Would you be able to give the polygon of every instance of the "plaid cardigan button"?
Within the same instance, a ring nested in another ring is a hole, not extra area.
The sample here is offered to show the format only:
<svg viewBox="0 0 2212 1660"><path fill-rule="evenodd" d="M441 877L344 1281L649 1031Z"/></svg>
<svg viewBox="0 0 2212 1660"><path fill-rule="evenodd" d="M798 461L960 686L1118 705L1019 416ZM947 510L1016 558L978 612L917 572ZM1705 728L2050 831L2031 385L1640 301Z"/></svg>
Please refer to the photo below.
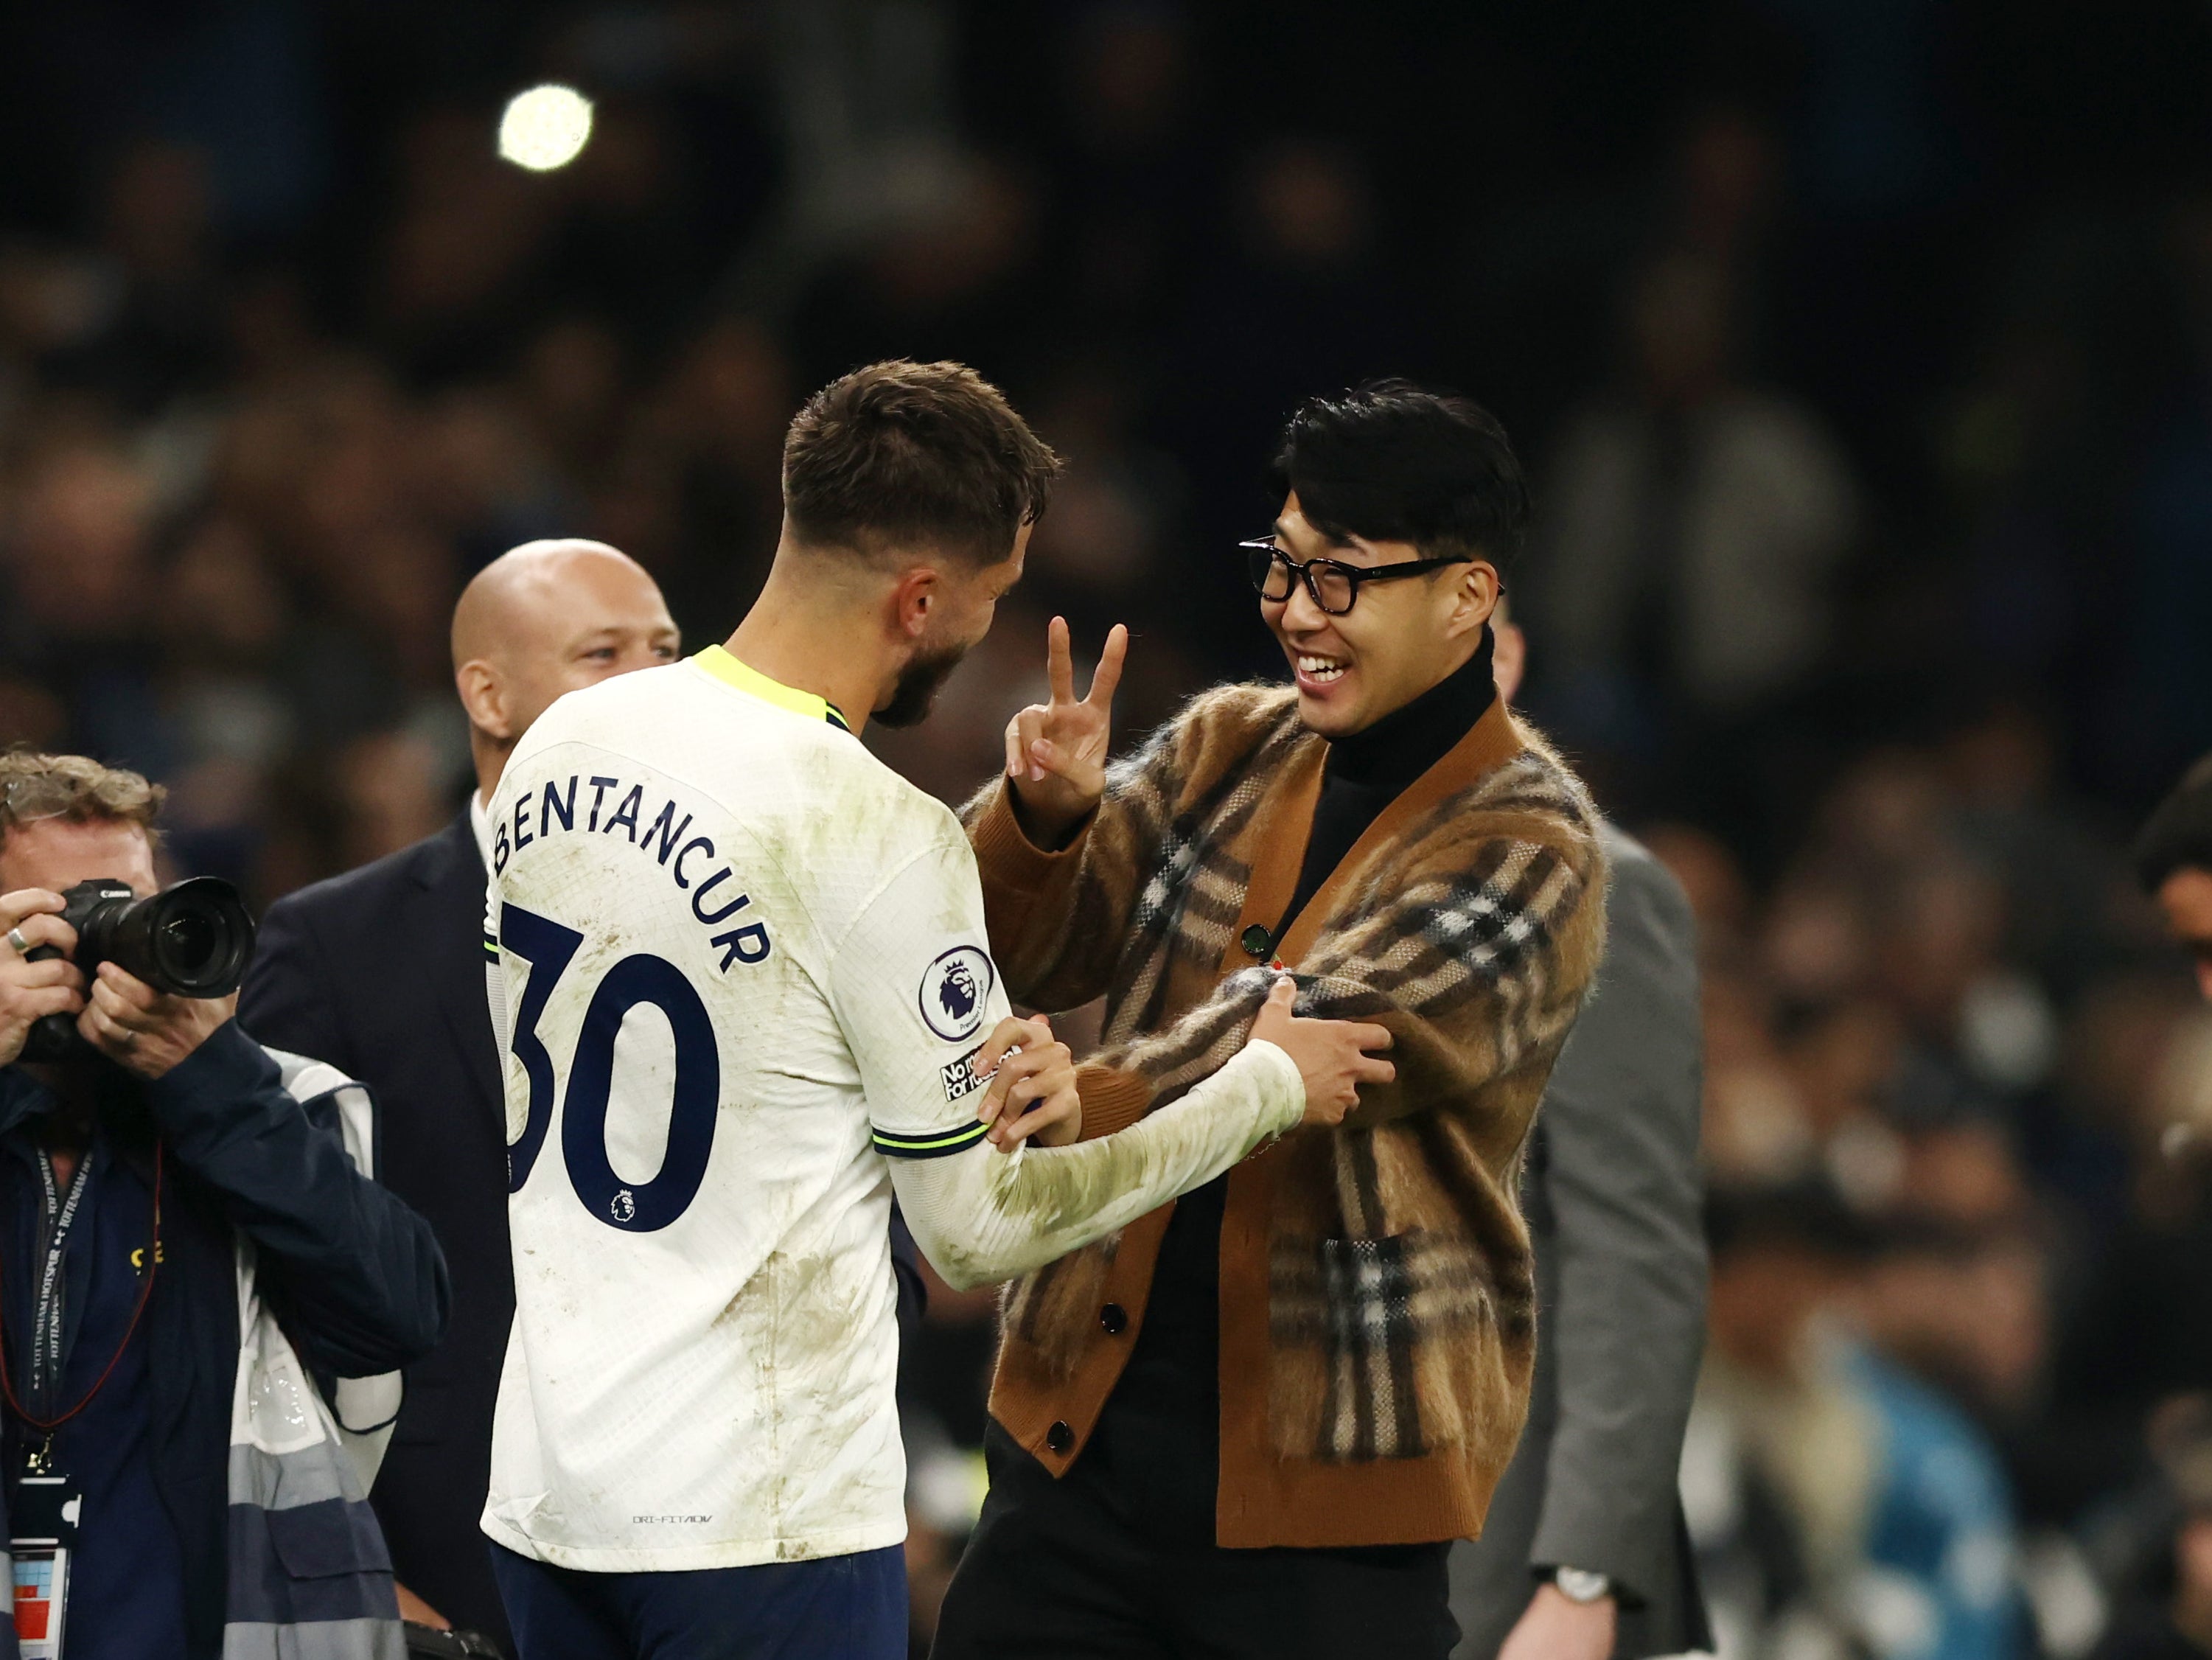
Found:
<svg viewBox="0 0 2212 1660"><path fill-rule="evenodd" d="M1071 1426L1063 1420L1054 1420L1048 1429L1045 1438L1048 1448L1056 1455L1065 1455L1073 1448L1075 1438Z"/></svg>
<svg viewBox="0 0 2212 1660"><path fill-rule="evenodd" d="M1100 1315L1100 1325L1109 1336L1118 1336L1126 1329L1127 1323L1126 1310L1119 1304L1109 1302L1103 1306Z"/></svg>
<svg viewBox="0 0 2212 1660"><path fill-rule="evenodd" d="M1261 925L1255 923L1247 927L1241 936L1240 942L1243 950L1255 959L1266 959L1273 950L1273 942L1268 930Z"/></svg>

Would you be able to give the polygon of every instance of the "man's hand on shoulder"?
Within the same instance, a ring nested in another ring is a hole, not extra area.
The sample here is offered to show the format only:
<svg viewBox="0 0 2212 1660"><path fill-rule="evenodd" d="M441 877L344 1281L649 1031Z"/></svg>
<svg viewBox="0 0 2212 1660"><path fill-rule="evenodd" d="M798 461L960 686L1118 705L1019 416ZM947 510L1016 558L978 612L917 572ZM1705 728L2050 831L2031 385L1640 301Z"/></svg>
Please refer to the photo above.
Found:
<svg viewBox="0 0 2212 1660"><path fill-rule="evenodd" d="M1127 629L1118 624L1109 631L1086 698L1076 700L1069 629L1064 618L1054 617L1048 629L1048 667L1050 702L1025 708L1015 715L1006 731L1006 771L1018 820L1037 845L1051 851L1061 846L1103 797L1104 768L1110 741L1111 700L1121 672L1128 639Z"/></svg>
<svg viewBox="0 0 2212 1660"><path fill-rule="evenodd" d="M1615 1601L1608 1596L1587 1603L1571 1600L1553 1584L1541 1584L1500 1648L1498 1660L1609 1660L1616 1641L1618 1616Z"/></svg>
<svg viewBox="0 0 2212 1660"><path fill-rule="evenodd" d="M112 962L102 963L91 986L89 1000L77 1022L84 1038L137 1077L149 1081L160 1078L185 1059L235 1013L237 994L222 999L188 999L160 993Z"/></svg>

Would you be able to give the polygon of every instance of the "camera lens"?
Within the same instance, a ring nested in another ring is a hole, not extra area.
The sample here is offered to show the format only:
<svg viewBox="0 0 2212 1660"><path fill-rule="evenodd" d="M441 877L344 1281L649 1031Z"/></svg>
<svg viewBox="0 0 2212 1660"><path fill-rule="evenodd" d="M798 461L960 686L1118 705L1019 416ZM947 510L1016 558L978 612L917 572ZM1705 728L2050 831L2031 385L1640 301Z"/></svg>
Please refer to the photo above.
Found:
<svg viewBox="0 0 2212 1660"><path fill-rule="evenodd" d="M158 989L180 996L222 997L237 989L252 953L254 923L235 890L220 879L198 877L145 899L131 902L110 928L107 950L115 961Z"/></svg>
<svg viewBox="0 0 2212 1660"><path fill-rule="evenodd" d="M167 918L159 930L157 952L161 959L183 976L196 980L201 977L219 945L215 926L204 915L186 913Z"/></svg>

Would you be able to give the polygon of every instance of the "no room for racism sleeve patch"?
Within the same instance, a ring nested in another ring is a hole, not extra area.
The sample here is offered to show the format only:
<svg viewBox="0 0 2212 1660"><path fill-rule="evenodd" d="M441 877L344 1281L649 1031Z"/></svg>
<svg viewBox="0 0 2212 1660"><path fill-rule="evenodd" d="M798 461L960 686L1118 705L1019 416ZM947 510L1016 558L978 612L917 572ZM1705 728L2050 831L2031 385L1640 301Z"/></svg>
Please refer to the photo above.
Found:
<svg viewBox="0 0 2212 1660"><path fill-rule="evenodd" d="M996 1069L979 1070L975 1063L982 1046L979 1044L956 1061L939 1067L943 1091L947 1103L957 1102L987 1085L995 1074Z"/></svg>

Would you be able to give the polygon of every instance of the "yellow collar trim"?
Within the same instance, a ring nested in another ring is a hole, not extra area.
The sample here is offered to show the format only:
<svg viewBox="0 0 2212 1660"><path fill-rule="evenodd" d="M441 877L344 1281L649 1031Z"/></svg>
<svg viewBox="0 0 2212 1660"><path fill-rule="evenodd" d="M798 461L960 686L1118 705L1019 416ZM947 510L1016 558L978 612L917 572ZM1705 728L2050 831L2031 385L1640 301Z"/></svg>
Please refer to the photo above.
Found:
<svg viewBox="0 0 2212 1660"><path fill-rule="evenodd" d="M709 674L745 693L812 720L826 721L844 730L851 729L840 711L823 697L785 685L739 660L720 644L712 644L696 654L692 660Z"/></svg>

